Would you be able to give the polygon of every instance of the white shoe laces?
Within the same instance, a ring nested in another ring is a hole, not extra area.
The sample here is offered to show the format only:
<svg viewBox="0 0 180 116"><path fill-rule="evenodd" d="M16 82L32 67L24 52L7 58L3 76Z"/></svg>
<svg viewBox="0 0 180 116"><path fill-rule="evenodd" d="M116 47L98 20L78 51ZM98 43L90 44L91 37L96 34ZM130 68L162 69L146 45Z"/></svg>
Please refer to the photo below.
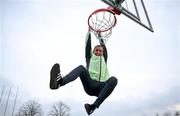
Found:
<svg viewBox="0 0 180 116"><path fill-rule="evenodd" d="M62 76L59 72L57 79L58 82L62 77Z"/></svg>

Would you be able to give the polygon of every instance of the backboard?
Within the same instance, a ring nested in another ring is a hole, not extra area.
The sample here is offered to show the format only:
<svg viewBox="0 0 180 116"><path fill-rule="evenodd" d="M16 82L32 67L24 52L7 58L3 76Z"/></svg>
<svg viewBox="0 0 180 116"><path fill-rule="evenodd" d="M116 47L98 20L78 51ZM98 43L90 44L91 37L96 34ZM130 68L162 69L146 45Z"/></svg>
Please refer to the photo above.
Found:
<svg viewBox="0 0 180 116"><path fill-rule="evenodd" d="M140 25L152 32L154 32L153 28L151 24L150 17L149 19L148 13L147 11L144 3L143 0L120 0L120 4L118 5L119 6L115 5L115 1L111 0L101 0L101 1L114 8L120 11L121 13L122 14L123 14Z"/></svg>

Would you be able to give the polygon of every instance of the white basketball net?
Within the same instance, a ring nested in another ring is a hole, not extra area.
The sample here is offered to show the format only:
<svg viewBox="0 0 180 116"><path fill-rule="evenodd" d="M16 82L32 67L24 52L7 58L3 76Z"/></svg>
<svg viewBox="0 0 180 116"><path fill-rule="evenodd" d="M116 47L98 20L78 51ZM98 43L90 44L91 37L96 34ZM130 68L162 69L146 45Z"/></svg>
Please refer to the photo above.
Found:
<svg viewBox="0 0 180 116"><path fill-rule="evenodd" d="M107 39L111 36L112 32L112 28L115 26L116 22L116 18L114 14L111 11L105 10L103 11L102 11L95 13L89 17L89 23L90 27L97 38L100 38L106 41L107 41Z"/></svg>

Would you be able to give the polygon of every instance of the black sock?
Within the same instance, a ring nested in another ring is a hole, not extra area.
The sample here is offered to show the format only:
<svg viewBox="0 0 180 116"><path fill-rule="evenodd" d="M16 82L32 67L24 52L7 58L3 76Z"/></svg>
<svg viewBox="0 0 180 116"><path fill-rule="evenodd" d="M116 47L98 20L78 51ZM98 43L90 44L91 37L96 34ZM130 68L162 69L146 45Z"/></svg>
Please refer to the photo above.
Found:
<svg viewBox="0 0 180 116"><path fill-rule="evenodd" d="M93 105L90 105L91 110L95 110L97 108L96 105L92 104Z"/></svg>
<svg viewBox="0 0 180 116"><path fill-rule="evenodd" d="M58 86L62 86L63 82L63 79L62 78L57 81Z"/></svg>

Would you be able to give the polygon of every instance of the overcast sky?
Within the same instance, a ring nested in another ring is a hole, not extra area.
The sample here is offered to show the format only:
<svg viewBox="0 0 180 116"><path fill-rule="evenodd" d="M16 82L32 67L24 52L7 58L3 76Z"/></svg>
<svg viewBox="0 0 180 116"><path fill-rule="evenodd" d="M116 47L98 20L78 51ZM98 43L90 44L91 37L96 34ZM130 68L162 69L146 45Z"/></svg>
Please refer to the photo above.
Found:
<svg viewBox="0 0 180 116"><path fill-rule="evenodd" d="M28 92L25 97L35 99L45 105L51 104L57 101L62 101L72 108L72 116L76 116L85 115L84 103L93 103L96 98L87 95L84 91L81 83L79 79L55 91L49 90L49 81L50 69L55 62L60 63L63 76L79 65L85 65L84 46L85 48L85 38L88 26L87 19L90 13L96 9L105 7L108 7L99 0L73 0L69 1L65 0L0 0L0 77L8 80L15 85L19 86L20 90ZM108 62L110 73L118 78L118 85L110 96L93 115L98 116L139 116L146 113L150 116L158 112L171 111L180 110L180 55L179 41L180 37L180 1L176 0L144 0L146 7L154 29L154 33L150 32L123 15L117 16L117 24L113 31L112 35L106 43L109 55ZM98 42L93 35L93 46Z"/></svg>

